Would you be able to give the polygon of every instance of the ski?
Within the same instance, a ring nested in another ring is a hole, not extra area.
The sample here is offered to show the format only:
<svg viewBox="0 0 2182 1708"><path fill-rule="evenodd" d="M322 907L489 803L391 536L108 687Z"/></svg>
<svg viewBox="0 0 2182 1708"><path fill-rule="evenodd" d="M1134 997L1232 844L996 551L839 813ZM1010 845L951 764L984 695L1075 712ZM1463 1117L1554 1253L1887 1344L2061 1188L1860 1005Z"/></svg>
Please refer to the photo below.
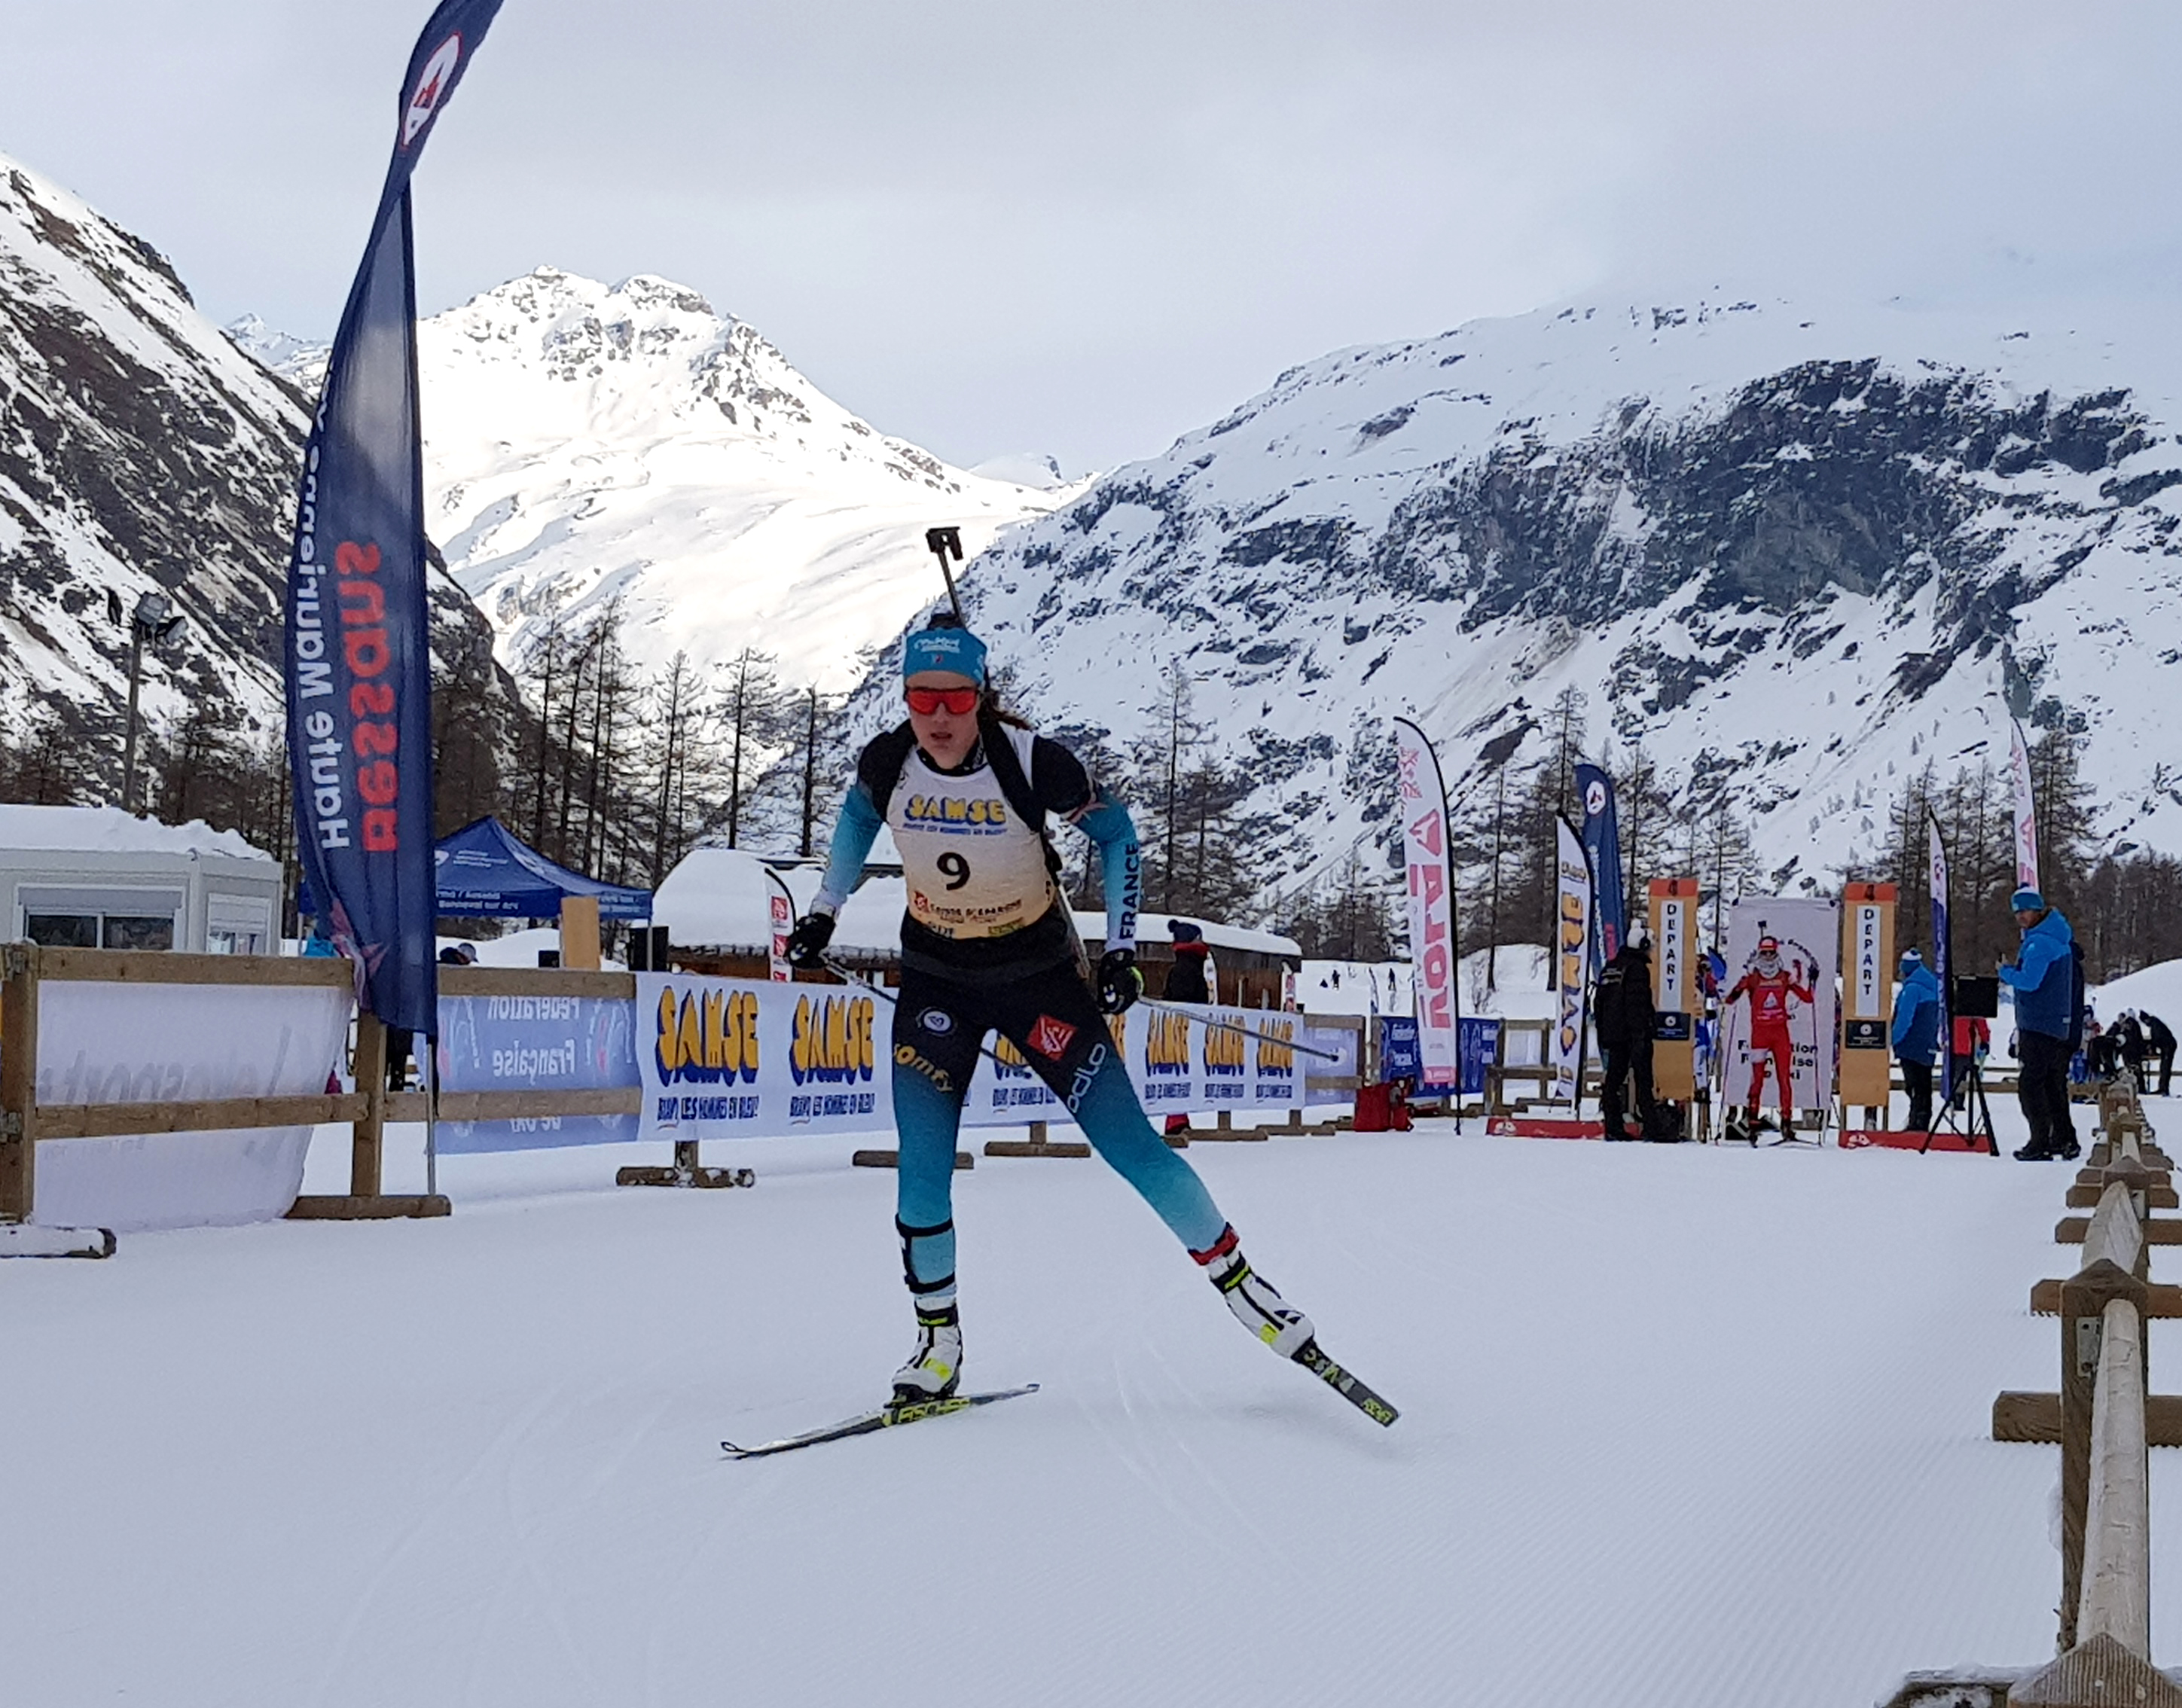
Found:
<svg viewBox="0 0 2182 1708"><path fill-rule="evenodd" d="M1014 1388L881 1407L829 1426L747 1447L726 1440L720 1445L728 1457L738 1460L765 1456L867 1434L1022 1396L1038 1391L1038 1383Z"/></svg>
<svg viewBox="0 0 2182 1708"><path fill-rule="evenodd" d="M1383 1427L1390 1427L1399 1416L1397 1408L1327 1356L1314 1340L1308 1342L1293 1355L1293 1360L1317 1376L1369 1418Z"/></svg>

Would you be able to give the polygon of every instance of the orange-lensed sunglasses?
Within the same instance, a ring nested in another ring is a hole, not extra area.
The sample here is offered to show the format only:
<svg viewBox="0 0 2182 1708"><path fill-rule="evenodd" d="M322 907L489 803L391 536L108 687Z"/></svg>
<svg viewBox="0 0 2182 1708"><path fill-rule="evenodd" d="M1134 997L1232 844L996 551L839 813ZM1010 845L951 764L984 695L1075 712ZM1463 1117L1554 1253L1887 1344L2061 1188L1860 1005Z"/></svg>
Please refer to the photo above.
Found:
<svg viewBox="0 0 2182 1708"><path fill-rule="evenodd" d="M976 710L982 692L973 686L959 688L908 688L905 689L905 699L910 710L921 715L928 715L942 710L956 716L967 716Z"/></svg>

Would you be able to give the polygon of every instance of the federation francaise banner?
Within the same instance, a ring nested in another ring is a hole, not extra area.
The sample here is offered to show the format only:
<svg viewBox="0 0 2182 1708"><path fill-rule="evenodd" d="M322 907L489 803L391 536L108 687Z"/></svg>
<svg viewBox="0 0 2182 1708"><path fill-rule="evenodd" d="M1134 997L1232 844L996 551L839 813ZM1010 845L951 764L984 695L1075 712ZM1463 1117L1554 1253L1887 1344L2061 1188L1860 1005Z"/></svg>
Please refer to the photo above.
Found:
<svg viewBox="0 0 2182 1708"><path fill-rule="evenodd" d="M2010 768L2013 796L2017 882L2019 888L2039 889L2039 858L2033 782L2027 744L2019 722L2011 721Z"/></svg>
<svg viewBox="0 0 2182 1708"><path fill-rule="evenodd" d="M337 948L355 963L359 1000L388 1024L430 1036L437 1031L429 645L408 182L433 128L498 9L501 0L444 0L420 36L402 86L393 152L366 250L338 327L304 455L286 599L284 667L300 862Z"/></svg>
<svg viewBox="0 0 2182 1708"><path fill-rule="evenodd" d="M1938 819L1928 814L1929 883L1932 922L1933 967L1939 986L1939 1045L1941 1070L1941 1093L1943 1103L1952 1103L1953 1072L1952 959L1949 931L1950 879L1947 853Z"/></svg>
<svg viewBox="0 0 2182 1708"><path fill-rule="evenodd" d="M1427 1080L1452 1084L1459 1070L1458 972L1453 880L1443 785L1436 756L1421 731L1407 719L1393 721L1397 747L1397 804L1403 828L1409 930L1421 1051Z"/></svg>
<svg viewBox="0 0 2182 1708"><path fill-rule="evenodd" d="M446 1092L490 1092L590 1090L628 1086L640 1083L632 1036L633 1006L627 999L533 994L441 998L437 1046L440 1090ZM634 1140L638 1135L638 1116L629 1115L552 1115L495 1121L439 1121L436 1144L442 1153L513 1151Z"/></svg>
<svg viewBox="0 0 2182 1708"><path fill-rule="evenodd" d="M1597 926L1593 937L1593 966L1598 970L1619 951L1626 933L1625 911L1615 799L1611 779L1601 767L1586 762L1575 766L1574 777L1582 805L1581 840L1593 875Z"/></svg>
<svg viewBox="0 0 2182 1708"><path fill-rule="evenodd" d="M1580 1104L1588 986L1589 953L1594 896L1592 878L1581 839L1565 819L1557 819L1556 904L1556 940L1553 956L1556 1018L1550 1040L1549 1060L1554 1074L1549 1100Z"/></svg>

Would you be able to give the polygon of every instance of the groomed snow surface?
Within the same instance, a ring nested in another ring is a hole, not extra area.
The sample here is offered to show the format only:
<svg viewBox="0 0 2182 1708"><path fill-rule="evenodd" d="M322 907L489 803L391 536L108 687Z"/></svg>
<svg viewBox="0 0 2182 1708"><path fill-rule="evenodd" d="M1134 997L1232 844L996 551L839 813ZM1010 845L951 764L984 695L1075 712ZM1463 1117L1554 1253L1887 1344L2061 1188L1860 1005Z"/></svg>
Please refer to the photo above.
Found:
<svg viewBox="0 0 2182 1708"><path fill-rule="evenodd" d="M2057 1325L2027 1314L2030 1284L2073 1267L2052 1241L2064 1171L1976 1157L1502 1141L1430 1123L1420 1132L1190 1149L1259 1263L1404 1415L1386 1433L1245 1337L1155 1220L1095 1161L983 1162L956 1185L972 1385L1044 1384L1010 1405L764 1462L727 1462L717 1449L831 1421L873 1401L910 1341L885 1172L850 1169L842 1141L750 1145L753 1191L616 1191L612 1169L658 1147L447 1159L440 1172L457 1213L441 1223L281 1224L128 1237L114 1262L0 1264L0 1433L14 1467L0 1549L0 1698L36 1705L647 1705L1588 1704L1839 1708L1880 1700L1908 1670L1970 1662L2031 1667L2052 1654L2057 1450L1987 1440L1995 1391L2056 1385ZM2155 1572L2182 1571L2174 1454L2154 1456ZM346 1148L330 1129L313 1152L312 1190L341 1189ZM389 1189L419 1185L405 1149Z"/></svg>

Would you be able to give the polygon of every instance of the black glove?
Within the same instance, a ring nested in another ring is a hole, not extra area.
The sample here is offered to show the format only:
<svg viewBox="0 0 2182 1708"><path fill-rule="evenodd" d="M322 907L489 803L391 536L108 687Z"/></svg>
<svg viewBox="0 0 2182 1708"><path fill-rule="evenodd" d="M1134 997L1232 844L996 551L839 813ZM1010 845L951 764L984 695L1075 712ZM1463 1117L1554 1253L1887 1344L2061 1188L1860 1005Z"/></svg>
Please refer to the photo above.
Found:
<svg viewBox="0 0 2182 1708"><path fill-rule="evenodd" d="M799 919L788 937L786 956L792 967L806 970L817 969L823 965L824 953L833 935L836 922L832 915L813 913Z"/></svg>
<svg viewBox="0 0 2182 1708"><path fill-rule="evenodd" d="M1123 1013L1144 994L1144 978L1136 965L1133 949L1116 948L1102 954L1097 972L1098 1004L1102 1012L1110 1015Z"/></svg>

